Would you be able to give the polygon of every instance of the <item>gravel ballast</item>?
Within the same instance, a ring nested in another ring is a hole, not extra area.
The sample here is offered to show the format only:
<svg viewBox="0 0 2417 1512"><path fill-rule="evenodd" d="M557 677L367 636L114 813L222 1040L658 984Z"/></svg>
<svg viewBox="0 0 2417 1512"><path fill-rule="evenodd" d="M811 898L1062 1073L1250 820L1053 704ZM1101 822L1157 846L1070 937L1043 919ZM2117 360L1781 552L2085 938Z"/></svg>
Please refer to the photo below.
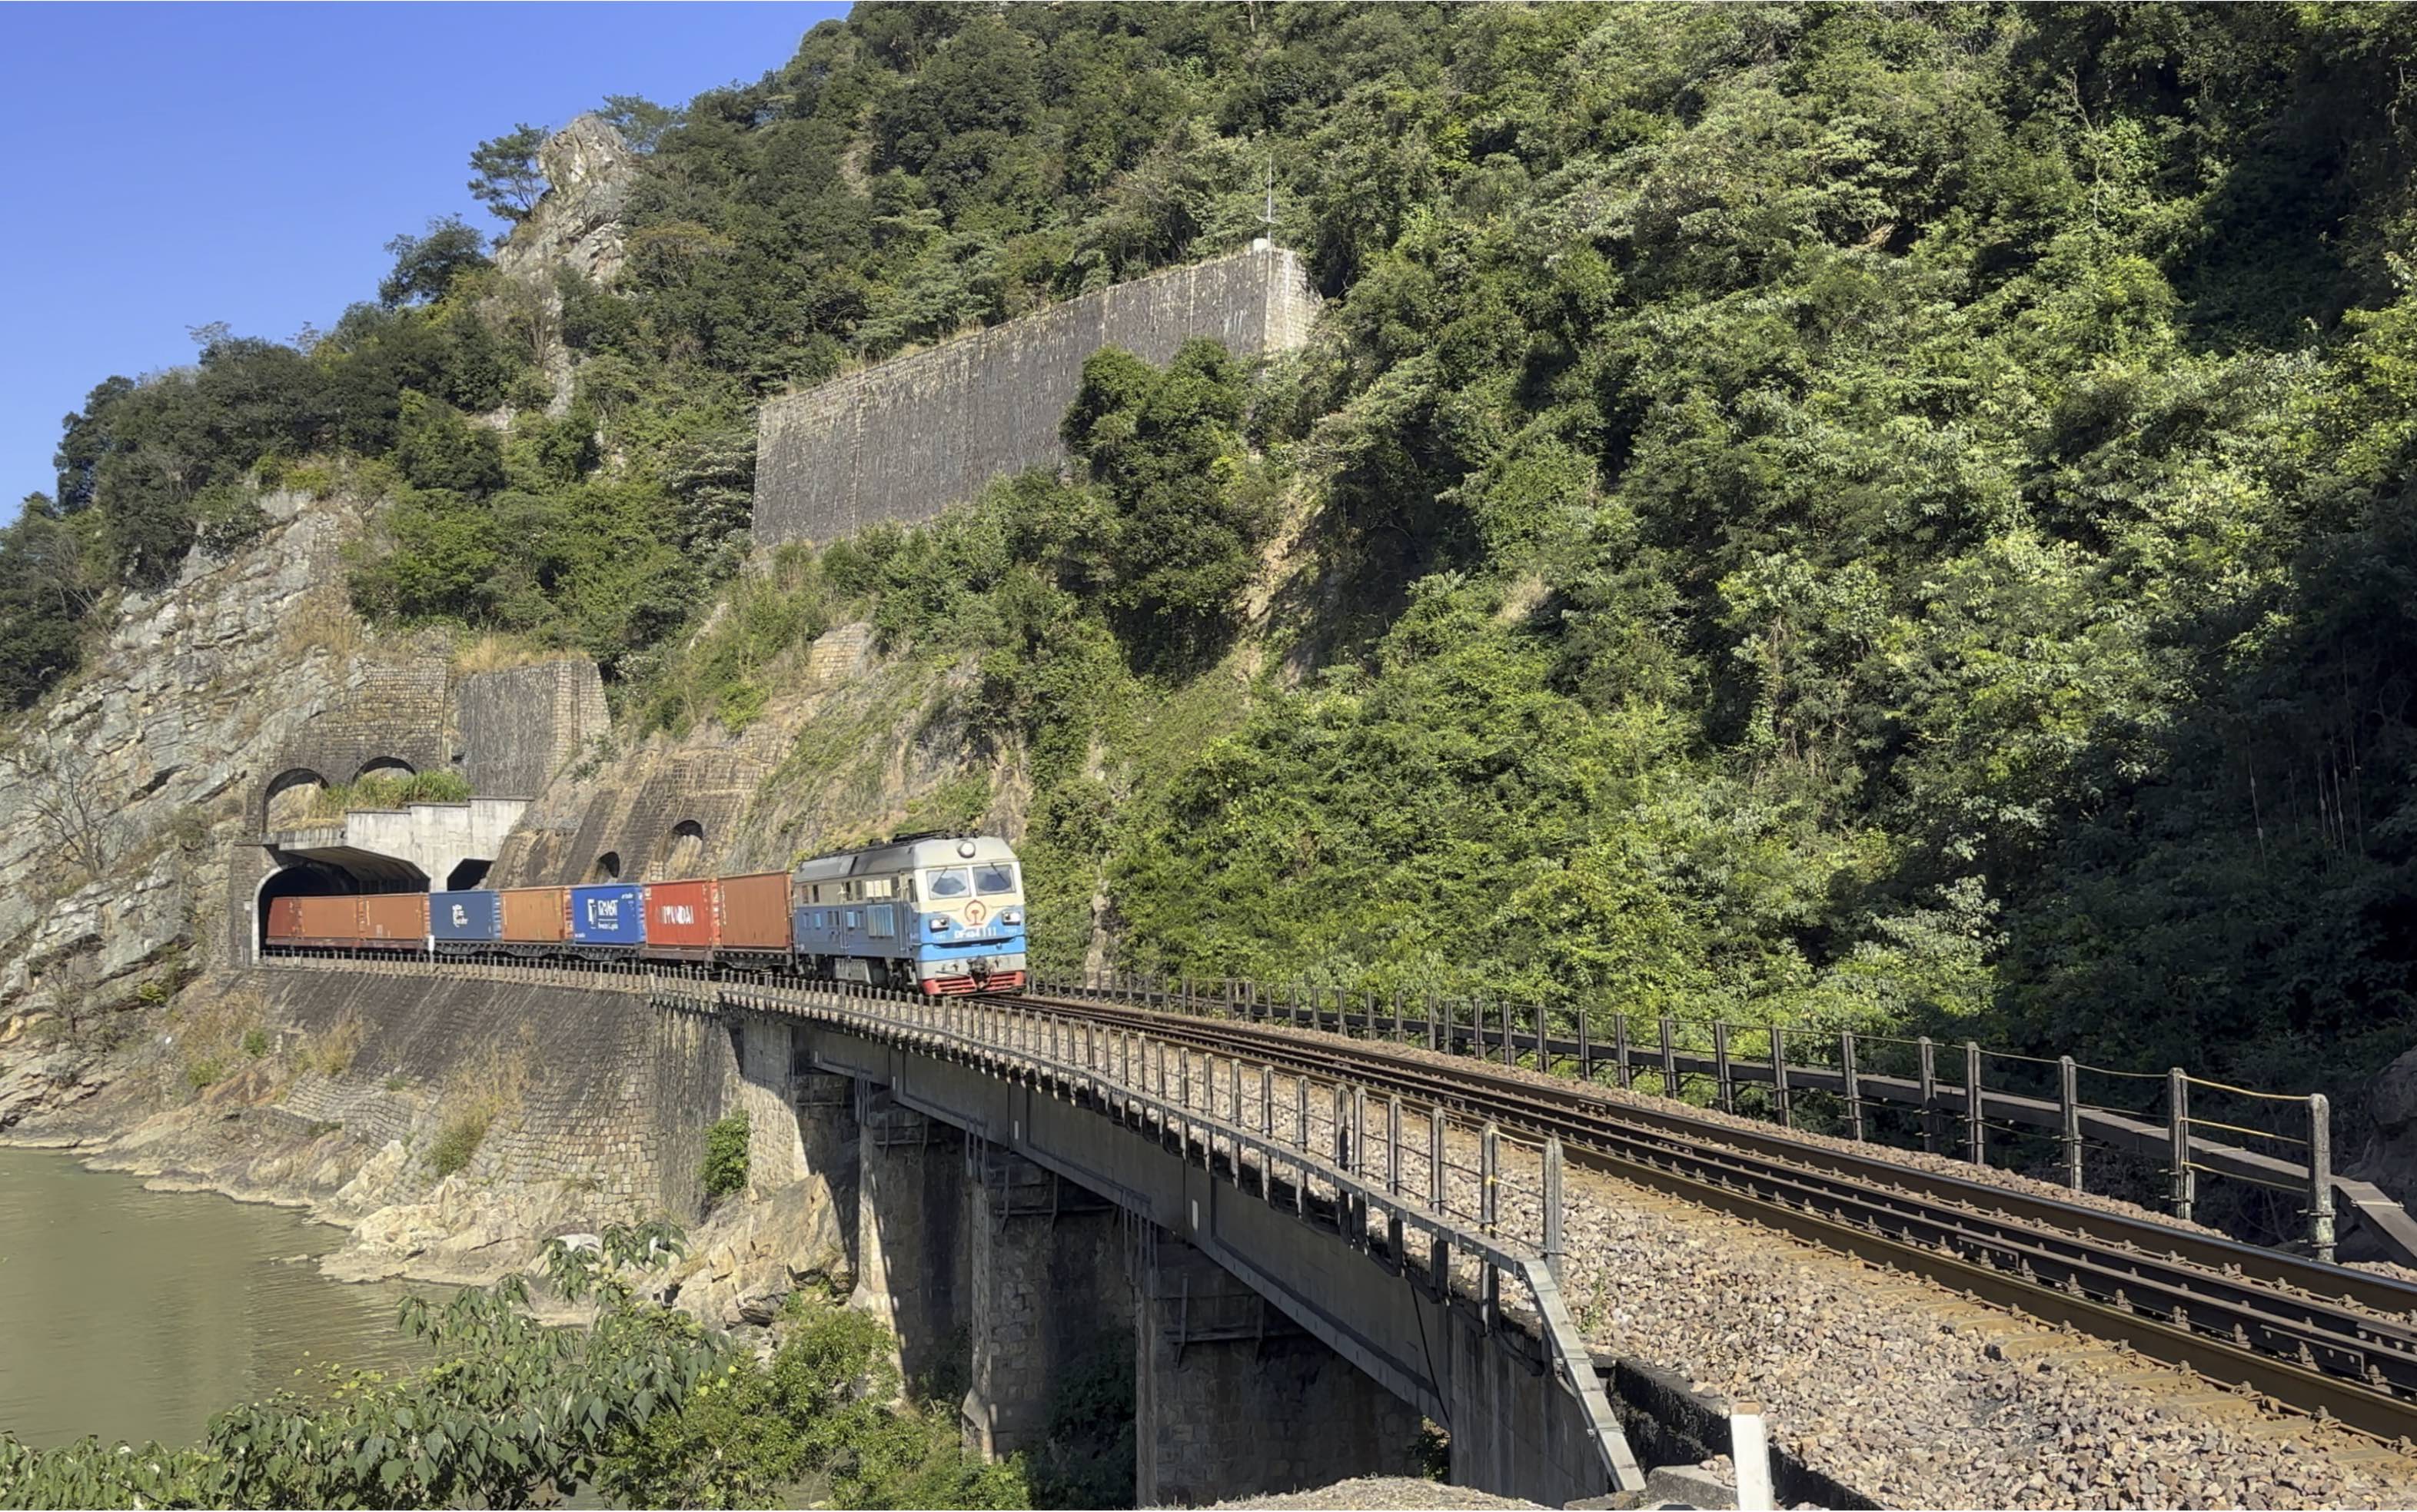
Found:
<svg viewBox="0 0 2417 1512"><path fill-rule="evenodd" d="M1681 1375L1705 1396L1763 1403L1774 1442L1833 1480L1884 1504L1914 1506L2104 1506L2400 1507L2417 1505L2417 1461L2332 1425L2283 1413L2108 1343L2056 1331L1908 1275L1889 1272L1740 1218L1587 1170L1565 1172L1565 1296L1589 1344ZM1502 1138L1501 1232L1530 1244L1539 1227L1537 1151ZM1194 1055L1192 1096L1212 1116L1259 1127L1258 1071L1246 1066L1239 1111L1225 1058ZM1446 1156L1448 1206L1464 1215L1477 1211L1476 1133L1454 1124ZM1403 1188L1415 1195L1428 1190L1424 1109L1405 1131ZM1311 1083L1310 1146L1323 1155L1333 1147L1331 1083ZM1294 1076L1273 1077L1276 1134L1291 1142L1300 1104ZM1365 1174L1385 1178L1382 1102L1370 1101Z"/></svg>

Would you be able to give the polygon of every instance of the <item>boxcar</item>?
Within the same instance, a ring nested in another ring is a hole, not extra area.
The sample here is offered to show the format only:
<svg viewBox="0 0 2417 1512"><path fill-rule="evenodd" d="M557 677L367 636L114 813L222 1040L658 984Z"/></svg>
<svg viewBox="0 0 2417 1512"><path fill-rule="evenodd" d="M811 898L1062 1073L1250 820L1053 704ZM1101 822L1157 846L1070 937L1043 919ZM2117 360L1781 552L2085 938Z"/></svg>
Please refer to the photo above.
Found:
<svg viewBox="0 0 2417 1512"><path fill-rule="evenodd" d="M429 899L426 893L369 894L358 899L362 947L384 950L420 951L426 949L429 931Z"/></svg>
<svg viewBox="0 0 2417 1512"><path fill-rule="evenodd" d="M742 965L786 967L791 950L790 875L784 871L719 878L720 930L716 959Z"/></svg>
<svg viewBox="0 0 2417 1512"><path fill-rule="evenodd" d="M590 956L610 956L635 952L646 938L643 890L634 884L616 884L570 887L570 942L575 953Z"/></svg>
<svg viewBox="0 0 2417 1512"><path fill-rule="evenodd" d="M713 879L696 879L644 885L644 953L650 958L692 961L710 961L720 942L721 921L719 888Z"/></svg>
<svg viewBox="0 0 2417 1512"><path fill-rule="evenodd" d="M499 894L501 926L499 937L508 954L527 956L556 954L569 937L570 917L566 888L558 886L503 889Z"/></svg>
<svg viewBox="0 0 2417 1512"><path fill-rule="evenodd" d="M502 940L502 894L489 889L432 892L429 899L430 929L433 952L442 955L474 955L485 952Z"/></svg>

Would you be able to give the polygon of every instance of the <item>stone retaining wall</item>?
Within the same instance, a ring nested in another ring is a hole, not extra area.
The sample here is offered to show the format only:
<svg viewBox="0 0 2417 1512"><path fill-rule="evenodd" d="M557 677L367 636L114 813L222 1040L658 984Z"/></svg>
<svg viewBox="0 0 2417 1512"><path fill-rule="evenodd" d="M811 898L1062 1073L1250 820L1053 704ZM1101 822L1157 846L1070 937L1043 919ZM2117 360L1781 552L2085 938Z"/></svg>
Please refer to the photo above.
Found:
<svg viewBox="0 0 2417 1512"><path fill-rule="evenodd" d="M979 492L990 478L1060 461L1059 425L1079 386L1084 361L1104 346L1119 347L1163 364L1187 339L1210 337L1245 356L1304 345L1319 304L1296 253L1273 248L1249 250L1120 284L1042 312L878 365L765 405L759 415L753 533L759 546L793 539L830 540L879 522L916 522Z"/></svg>

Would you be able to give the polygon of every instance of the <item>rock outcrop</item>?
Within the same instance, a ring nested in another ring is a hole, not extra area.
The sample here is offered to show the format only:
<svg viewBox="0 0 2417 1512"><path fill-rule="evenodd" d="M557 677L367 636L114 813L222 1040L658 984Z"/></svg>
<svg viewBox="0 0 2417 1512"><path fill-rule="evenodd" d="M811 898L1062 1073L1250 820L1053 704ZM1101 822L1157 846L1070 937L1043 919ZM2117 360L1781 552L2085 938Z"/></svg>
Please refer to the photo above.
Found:
<svg viewBox="0 0 2417 1512"><path fill-rule="evenodd" d="M539 167L548 182L548 191L515 230L495 261L508 276L550 278L556 269L568 268L605 287L614 283L625 261L624 210L634 173L635 154L612 125L594 113L583 113L547 140L539 153Z"/></svg>
<svg viewBox="0 0 2417 1512"><path fill-rule="evenodd" d="M548 413L557 418L568 413L573 392L575 361L560 335L562 304L555 275L566 270L607 288L617 279L626 260L625 207L636 167L633 152L615 129L600 117L589 113L576 117L542 145L538 161L549 189L497 253L496 265L517 286L510 294L495 297L521 300L537 307L542 347L540 362L553 388Z"/></svg>

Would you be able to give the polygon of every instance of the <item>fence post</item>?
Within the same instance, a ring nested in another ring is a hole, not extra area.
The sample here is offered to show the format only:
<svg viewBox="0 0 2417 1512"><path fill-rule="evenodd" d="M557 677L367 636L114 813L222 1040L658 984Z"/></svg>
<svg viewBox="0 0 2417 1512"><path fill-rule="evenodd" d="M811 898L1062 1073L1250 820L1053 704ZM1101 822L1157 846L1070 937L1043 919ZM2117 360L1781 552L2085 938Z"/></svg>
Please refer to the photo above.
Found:
<svg viewBox="0 0 2417 1512"><path fill-rule="evenodd" d="M1713 1026L1716 1092L1717 1105L1722 1112L1734 1114L1735 1110L1734 1087L1730 1062L1728 1027L1725 1021L1714 1020Z"/></svg>
<svg viewBox="0 0 2417 1512"><path fill-rule="evenodd" d="M1660 1045L1665 1096L1675 1099L1680 1096L1680 1085L1678 1072L1674 1043L1674 1022L1669 1016L1662 1016L1659 1021Z"/></svg>
<svg viewBox="0 0 2417 1512"><path fill-rule="evenodd" d="M1863 1111L1860 1089L1860 1078L1856 1058L1855 1036L1851 1031L1841 1031L1841 1061L1843 1083L1850 1139L1859 1142L1864 1139Z"/></svg>
<svg viewBox="0 0 2417 1512"><path fill-rule="evenodd" d="M2324 1094L2312 1094L2308 1100L2309 1123L2309 1237L2312 1253L2318 1261L2329 1263L2333 1262L2335 1246L2334 1218L2331 1187L2332 1171L2329 1104Z"/></svg>
<svg viewBox="0 0 2417 1512"><path fill-rule="evenodd" d="M1543 1156L1543 1234L1542 1258L1558 1282L1563 1277L1563 1151L1558 1134L1547 1137Z"/></svg>
<svg viewBox="0 0 2417 1512"><path fill-rule="evenodd" d="M1481 1134L1481 1172L1480 1214L1481 1232L1490 1240L1497 1237L1499 1163L1498 1127L1491 1119L1483 1125ZM1482 1271L1482 1320L1490 1331L1499 1316L1499 1270L1490 1254L1485 1259Z"/></svg>
<svg viewBox="0 0 2417 1512"><path fill-rule="evenodd" d="M1402 1194L1403 1104L1399 1094L1389 1095L1387 1110L1387 1194L1393 1201L1388 1211L1388 1248L1391 1263L1398 1271L1406 1265L1403 1248L1403 1223L1399 1204Z"/></svg>
<svg viewBox="0 0 2417 1512"><path fill-rule="evenodd" d="M1334 1082L1334 1168L1344 1176L1354 1176L1359 1152L1359 1097L1353 1095L1360 1089L1344 1089L1342 1082ZM1347 1247L1358 1248L1360 1236L1351 1232L1351 1193L1338 1186L1334 1190L1334 1232L1343 1236Z"/></svg>
<svg viewBox="0 0 2417 1512"><path fill-rule="evenodd" d="M1426 1048L1433 1051L1439 1048L1439 1036L1437 1018L1437 996L1431 987L1425 993L1425 1020Z"/></svg>
<svg viewBox="0 0 2417 1512"><path fill-rule="evenodd" d="M1926 1035L1917 1038L1919 1064L1919 1093L1922 1109L1923 1146L1925 1153L1935 1153L1937 1114L1935 1111L1936 1084L1935 1046Z"/></svg>
<svg viewBox="0 0 2417 1512"><path fill-rule="evenodd" d="M1973 1163L1985 1165L1985 1129L1982 1083L1982 1053L1977 1042L1967 1040L1966 1045L1967 1140L1968 1158Z"/></svg>
<svg viewBox="0 0 2417 1512"><path fill-rule="evenodd" d="M1296 1074L1296 1145L1305 1156L1311 1148L1311 1126L1309 1115L1310 1096L1309 1081L1306 1075ZM1307 1166L1305 1160L1299 1169L1296 1186L1296 1216L1306 1216Z"/></svg>
<svg viewBox="0 0 2417 1512"><path fill-rule="evenodd" d="M1581 1004L1575 1006L1575 1028L1579 1081L1591 1083L1593 1070L1590 1034L1590 1012Z"/></svg>
<svg viewBox="0 0 2417 1512"><path fill-rule="evenodd" d="M2168 1082L2170 1157L2172 1161L2172 1204L2176 1217L2185 1221L2191 1221L2195 1197L2195 1174L2190 1162L2188 1123L2188 1077L2181 1067L2169 1068Z"/></svg>
<svg viewBox="0 0 2417 1512"><path fill-rule="evenodd" d="M1731 1456L1736 1476L1736 1505L1742 1512L1771 1512L1775 1506L1766 1422L1760 1403L1741 1400L1732 1407L1730 1420Z"/></svg>
<svg viewBox="0 0 2417 1512"><path fill-rule="evenodd" d="M1352 1247L1364 1251L1368 1247L1367 1205L1364 1188L1369 1176L1369 1163L1366 1151L1367 1095L1365 1086L1356 1085L1352 1089L1350 1161L1346 1169L1361 1183L1362 1190L1353 1195L1347 1206L1353 1217Z"/></svg>
<svg viewBox="0 0 2417 1512"><path fill-rule="evenodd" d="M1391 995L1392 1021L1392 1040L1397 1043L1406 1042L1406 1022L1402 990L1396 987Z"/></svg>
<svg viewBox="0 0 2417 1512"><path fill-rule="evenodd" d="M1430 1210L1440 1220L1447 1211L1446 1164L1447 1126L1446 1112L1440 1106L1430 1110L1428 1152L1429 1159L1428 1202ZM1450 1241L1446 1230L1439 1225L1430 1234L1430 1280L1439 1298L1450 1295L1451 1286Z"/></svg>
<svg viewBox="0 0 2417 1512"><path fill-rule="evenodd" d="M2060 1137L2063 1149L2064 1181L2070 1190L2084 1190L2082 1143L2080 1128L2080 1109L2077 1094L2077 1067L2073 1056L2063 1055L2059 1060Z"/></svg>
<svg viewBox="0 0 2417 1512"><path fill-rule="evenodd" d="M1773 1079L1774 1098L1780 1121L1785 1128L1792 1129L1792 1104L1784 1051L1783 1028L1775 1023L1769 1027L1771 1066Z"/></svg>
<svg viewBox="0 0 2417 1512"><path fill-rule="evenodd" d="M1614 1013L1613 1021L1615 1043L1615 1079L1617 1087L1623 1092L1631 1090L1633 1081L1627 1015L1623 1012Z"/></svg>

